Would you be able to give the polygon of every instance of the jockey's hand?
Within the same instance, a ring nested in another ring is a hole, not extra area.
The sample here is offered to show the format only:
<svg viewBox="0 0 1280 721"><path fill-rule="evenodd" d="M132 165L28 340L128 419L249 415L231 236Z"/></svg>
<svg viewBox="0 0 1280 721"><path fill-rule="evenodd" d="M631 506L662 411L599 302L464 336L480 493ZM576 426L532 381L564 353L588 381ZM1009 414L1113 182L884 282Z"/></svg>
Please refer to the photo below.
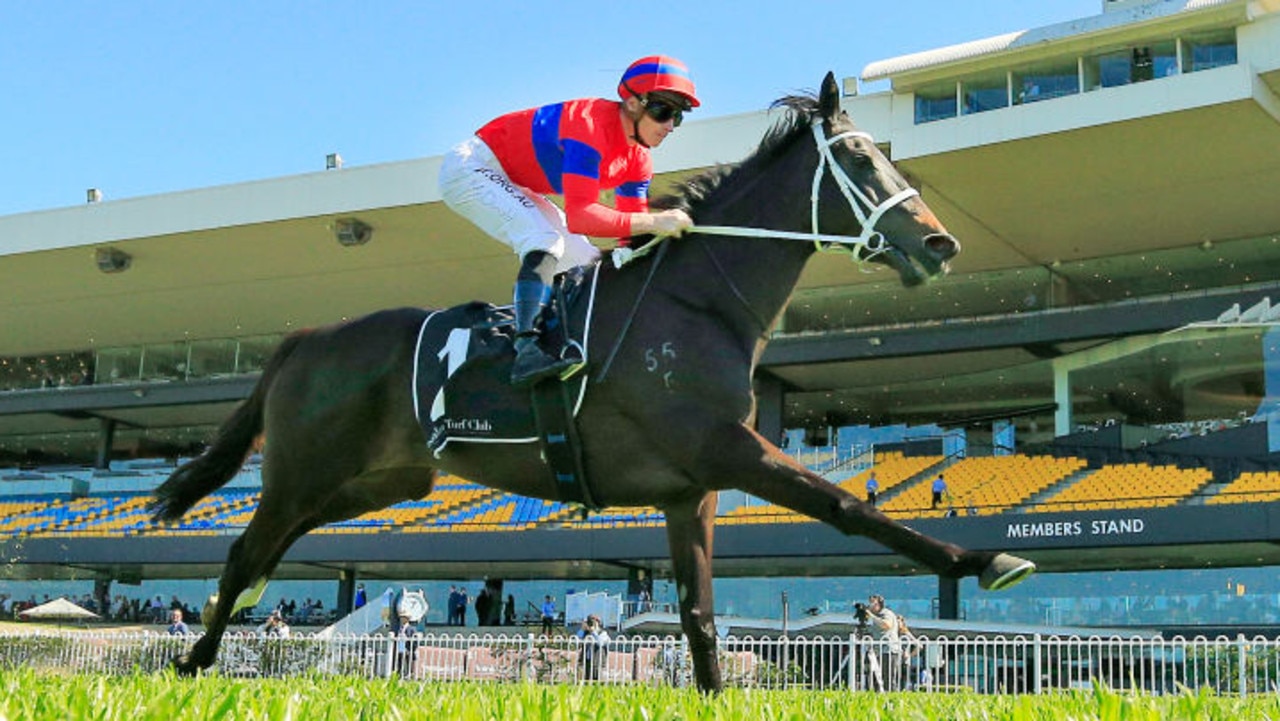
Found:
<svg viewBox="0 0 1280 721"><path fill-rule="evenodd" d="M621 246L614 249L611 254L611 259L615 268L620 268L631 260L634 254L634 250L629 247Z"/></svg>
<svg viewBox="0 0 1280 721"><path fill-rule="evenodd" d="M687 213L680 209L671 209L652 214L653 228L653 234L661 236L679 236L684 230L693 225L693 221Z"/></svg>

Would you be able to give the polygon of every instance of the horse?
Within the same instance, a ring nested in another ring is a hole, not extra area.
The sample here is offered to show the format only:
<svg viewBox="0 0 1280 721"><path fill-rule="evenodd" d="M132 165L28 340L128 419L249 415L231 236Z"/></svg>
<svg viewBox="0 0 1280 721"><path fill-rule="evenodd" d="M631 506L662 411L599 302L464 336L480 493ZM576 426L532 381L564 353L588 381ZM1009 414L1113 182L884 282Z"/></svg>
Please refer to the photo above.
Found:
<svg viewBox="0 0 1280 721"><path fill-rule="evenodd" d="M600 263L592 333L587 346L589 387L576 416L582 462L599 506L654 506L663 511L683 631L688 640L698 688L709 693L722 689L713 613L712 544L718 490L735 488L878 543L946 577L976 576L985 590L1012 586L1034 571L1034 563L1005 553L968 550L922 534L891 519L792 459L756 431L752 373L807 261L818 249L837 246L894 269L905 286L945 274L960 245L877 147L841 110L835 75L827 73L816 96L792 95L773 104L781 113L753 153L742 162L709 170L654 201L654 207L683 207L696 224L678 239L637 238L638 260L620 268ZM173 521L234 476L261 435L264 439L261 500L248 526L230 547L217 589L202 615L207 630L188 652L172 660L178 673L193 674L212 665L230 617L266 580L294 541L316 528L430 494L436 474L449 473L505 492L556 500L557 489L535 444L448 444L437 455L428 449L411 396L416 338L431 310L404 308L380 311L345 323L295 332L282 340L249 396L222 424L204 453L179 467L156 491L150 508L157 522Z"/></svg>

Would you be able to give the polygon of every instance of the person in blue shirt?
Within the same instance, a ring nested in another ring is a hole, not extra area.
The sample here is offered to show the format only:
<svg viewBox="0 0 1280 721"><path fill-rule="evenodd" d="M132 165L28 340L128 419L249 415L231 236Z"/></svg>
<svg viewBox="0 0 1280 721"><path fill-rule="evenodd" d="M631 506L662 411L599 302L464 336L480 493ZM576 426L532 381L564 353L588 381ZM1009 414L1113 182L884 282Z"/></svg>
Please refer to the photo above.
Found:
<svg viewBox="0 0 1280 721"><path fill-rule="evenodd" d="M943 501L947 490L947 486L942 474L939 474L932 484L932 508L937 509Z"/></svg>
<svg viewBox="0 0 1280 721"><path fill-rule="evenodd" d="M868 479L866 485L867 503L872 506L876 506L877 497L879 489L879 485L874 471L871 471Z"/></svg>
<svg viewBox="0 0 1280 721"><path fill-rule="evenodd" d="M550 595L547 595L541 607L542 627L542 634L549 636L552 634L553 627L556 615L556 606L554 601Z"/></svg>
<svg viewBox="0 0 1280 721"><path fill-rule="evenodd" d="M191 633L190 629L183 619L183 614L181 609L172 609L170 613L170 623L166 630L169 635L186 635Z"/></svg>

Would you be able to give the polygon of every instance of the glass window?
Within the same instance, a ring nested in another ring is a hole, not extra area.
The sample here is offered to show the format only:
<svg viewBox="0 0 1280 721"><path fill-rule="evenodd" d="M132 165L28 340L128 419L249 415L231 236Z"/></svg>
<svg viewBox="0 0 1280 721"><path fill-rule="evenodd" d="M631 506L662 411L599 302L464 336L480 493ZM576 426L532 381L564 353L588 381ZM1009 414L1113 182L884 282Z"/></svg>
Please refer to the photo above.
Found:
<svg viewBox="0 0 1280 721"><path fill-rule="evenodd" d="M191 343L189 366L187 370L187 378L195 378L216 377L235 373L236 352L238 343L235 339L198 340Z"/></svg>
<svg viewBox="0 0 1280 721"><path fill-rule="evenodd" d="M1013 87L1016 104L1024 104L1079 93L1080 89L1078 65L1075 59L1042 64L1015 71L1013 75Z"/></svg>
<svg viewBox="0 0 1280 721"><path fill-rule="evenodd" d="M1131 66L1130 51L1124 50L1104 54L1086 59L1084 63L1085 85L1086 90L1093 90L1126 84L1130 82Z"/></svg>
<svg viewBox="0 0 1280 721"><path fill-rule="evenodd" d="M1184 40L1183 72L1194 72L1214 68L1219 66L1237 64L1237 50L1234 28L1226 30L1190 36Z"/></svg>
<svg viewBox="0 0 1280 721"><path fill-rule="evenodd" d="M269 358L283 337L277 335L270 335L240 339L239 344L239 349L236 366L236 373L251 373L261 371Z"/></svg>
<svg viewBox="0 0 1280 721"><path fill-rule="evenodd" d="M1151 44L1149 48L1152 65L1152 77L1161 78L1178 74L1177 49L1177 43L1174 39Z"/></svg>
<svg viewBox="0 0 1280 721"><path fill-rule="evenodd" d="M64 388L84 385L92 382L93 357L90 352L81 351L50 354L44 356L0 358L0 391L7 390L45 388Z"/></svg>
<svg viewBox="0 0 1280 721"><path fill-rule="evenodd" d="M956 86L950 83L942 86L920 90L915 93L915 123L919 124L957 116Z"/></svg>
<svg viewBox="0 0 1280 721"><path fill-rule="evenodd" d="M963 100L963 111L966 115L1005 107L1009 106L1009 98L1007 73L1003 72L965 81L961 84L961 93Z"/></svg>
<svg viewBox="0 0 1280 721"><path fill-rule="evenodd" d="M143 381L165 381L185 379L187 366L187 345L183 343L150 344L143 349L142 376Z"/></svg>
<svg viewBox="0 0 1280 721"><path fill-rule="evenodd" d="M95 370L95 383L102 384L137 382L140 378L142 347L122 347L105 349L98 352Z"/></svg>
<svg viewBox="0 0 1280 721"><path fill-rule="evenodd" d="M1083 63L1084 85L1086 91L1134 83L1177 74L1176 41L1168 40L1146 45L1132 47L1085 58Z"/></svg>

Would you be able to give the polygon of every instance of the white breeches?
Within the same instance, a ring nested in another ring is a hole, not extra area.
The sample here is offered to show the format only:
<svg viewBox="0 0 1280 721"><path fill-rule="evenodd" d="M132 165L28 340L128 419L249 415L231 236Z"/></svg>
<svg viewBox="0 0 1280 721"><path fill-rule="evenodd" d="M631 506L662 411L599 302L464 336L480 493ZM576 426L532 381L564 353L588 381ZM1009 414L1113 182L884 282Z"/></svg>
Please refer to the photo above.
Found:
<svg viewBox="0 0 1280 721"><path fill-rule="evenodd" d="M470 221L491 236L509 246L522 258L532 250L546 251L558 259L556 273L593 262L600 257L600 252L586 237L569 231L563 211L544 197L512 182L488 146L479 138L474 136L445 153L439 176L439 185L444 202L453 210Z"/></svg>

